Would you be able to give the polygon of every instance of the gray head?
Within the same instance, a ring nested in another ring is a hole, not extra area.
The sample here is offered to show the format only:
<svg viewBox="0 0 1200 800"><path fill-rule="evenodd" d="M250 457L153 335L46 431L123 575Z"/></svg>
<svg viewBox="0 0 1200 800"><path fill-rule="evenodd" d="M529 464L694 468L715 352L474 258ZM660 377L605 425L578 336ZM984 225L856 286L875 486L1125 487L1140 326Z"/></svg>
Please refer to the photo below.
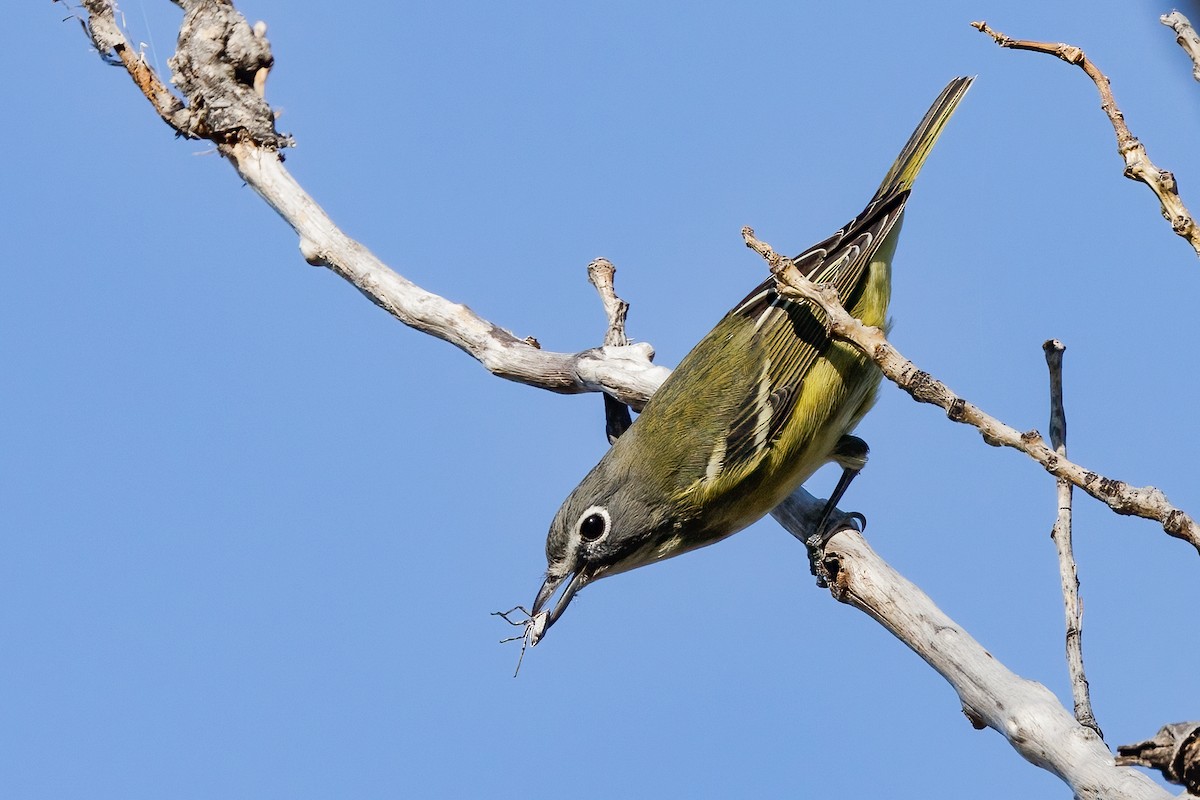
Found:
<svg viewBox="0 0 1200 800"><path fill-rule="evenodd" d="M564 582L566 586L538 635L559 618L577 592L592 581L637 567L671 554L660 546L676 525L663 502L647 502L653 492L643 481L616 466L612 455L623 442L619 440L565 500L551 524L546 544L547 574L533 605L531 615L536 618Z"/></svg>

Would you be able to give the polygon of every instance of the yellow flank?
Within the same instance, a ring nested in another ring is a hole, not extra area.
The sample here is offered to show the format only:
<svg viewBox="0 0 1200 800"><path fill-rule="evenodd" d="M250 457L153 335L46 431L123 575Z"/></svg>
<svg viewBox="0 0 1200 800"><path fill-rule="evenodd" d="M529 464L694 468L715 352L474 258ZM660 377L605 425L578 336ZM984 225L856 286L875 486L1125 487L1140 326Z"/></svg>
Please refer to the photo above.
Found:
<svg viewBox="0 0 1200 800"><path fill-rule="evenodd" d="M659 559L726 537L763 516L828 461L841 436L851 433L875 401L881 377L877 367L848 343L830 340L802 322L784 323L786 301L776 297L769 281L733 310L686 358L677 371L689 373L667 392L671 405L685 397L703 395L694 382L713 380L717 362L747 377L724 384L724 390L742 392L742 403L751 405L739 411L722 402L713 415L725 418L723 435L710 443L703 472L682 487L674 502L704 519L681 543L674 536L670 547L657 548ZM909 139L866 209L834 236L796 258L797 267L815 281L835 285L849 312L865 324L887 329L891 287L891 269L908 192L947 121L970 84L970 79L958 79L946 88ZM753 418L753 440L732 454L739 419ZM775 409L767 400L788 389L799 393L790 407ZM767 440L767 428L775 413L787 414L772 440ZM817 325L824 316L803 304ZM647 415L669 411L652 403ZM791 373L778 365L791 364Z"/></svg>

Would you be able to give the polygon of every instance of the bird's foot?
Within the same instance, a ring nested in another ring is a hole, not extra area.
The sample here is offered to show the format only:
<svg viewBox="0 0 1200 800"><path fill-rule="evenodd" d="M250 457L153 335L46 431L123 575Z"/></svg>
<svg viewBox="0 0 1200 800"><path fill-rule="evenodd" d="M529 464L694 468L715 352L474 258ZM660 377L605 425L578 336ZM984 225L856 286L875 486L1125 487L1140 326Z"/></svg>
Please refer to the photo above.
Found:
<svg viewBox="0 0 1200 800"><path fill-rule="evenodd" d="M826 546L833 536L843 530L865 531L867 521L864 514L857 512L851 512L838 517L828 518L822 528L810 536L805 542L810 564L811 574L816 578L818 587L827 588L832 577L825 565L824 551Z"/></svg>

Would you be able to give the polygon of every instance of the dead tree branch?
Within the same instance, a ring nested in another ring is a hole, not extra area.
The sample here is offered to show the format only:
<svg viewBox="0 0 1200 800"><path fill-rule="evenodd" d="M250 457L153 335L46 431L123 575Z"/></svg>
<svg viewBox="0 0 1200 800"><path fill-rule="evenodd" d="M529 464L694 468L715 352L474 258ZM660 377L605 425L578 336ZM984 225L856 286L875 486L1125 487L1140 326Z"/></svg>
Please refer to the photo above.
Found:
<svg viewBox="0 0 1200 800"><path fill-rule="evenodd" d="M1200 81L1200 37L1186 16L1176 10L1160 17L1160 22L1176 31L1176 41L1189 57L1193 65L1193 76L1195 80Z"/></svg>
<svg viewBox="0 0 1200 800"><path fill-rule="evenodd" d="M211 139L240 175L298 234L301 253L309 264L326 267L356 286L368 299L406 325L460 347L496 376L561 393L602 391L635 408L640 408L669 372L652 364L653 348L646 343L605 346L575 353L545 351L533 337L521 338L476 314L468 307L426 291L389 268L367 248L344 233L284 167L278 150L291 144L291 137L275 131L273 114L260 93L271 58L263 26L250 27L231 5L215 0L184 0L179 3L186 11L176 52L170 61L184 99L177 98L136 53L114 20L113 4L108 0L83 0L88 16L85 27L101 54L114 53L158 113L181 137Z"/></svg>
<svg viewBox="0 0 1200 800"><path fill-rule="evenodd" d="M991 36L1000 47L1021 50L1026 50L1048 54L1080 67L1096 85L1102 100L1101 107L1108 117L1116 135L1118 151L1125 163L1124 176L1146 184L1158 198L1162 215L1170 224L1175 233L1189 242L1200 256L1200 229L1179 196L1177 183L1172 173L1160 169L1151 162L1144 146L1130 131L1113 96L1109 80L1079 47L1065 44L1014 39L991 28L983 21L971 23L973 27Z"/></svg>
<svg viewBox="0 0 1200 800"><path fill-rule="evenodd" d="M945 678L958 694L964 714L975 728L989 727L1000 733L1028 761L1053 773L1069 785L1077 798L1161 798L1172 797L1142 774L1115 766L1113 757L1096 732L1078 723L1044 685L1015 675L935 605L929 597L880 558L857 531L842 530L825 545L824 564L832 577L829 588L835 599L859 609L875 619ZM801 488L773 511L772 516L803 543L818 519L824 504Z"/></svg>
<svg viewBox="0 0 1200 800"><path fill-rule="evenodd" d="M1062 477L1056 479L1057 509L1056 520L1052 528L1051 537L1055 544L1058 558L1065 622L1065 646L1076 719L1103 738L1103 734L1093 712L1084 666L1082 647L1082 607L1079 591L1080 586L1072 541L1072 484ZM1059 457L1066 458L1066 420L1063 399L1062 365L1065 346L1057 340L1047 340L1043 345L1050 376L1050 443Z"/></svg>
<svg viewBox="0 0 1200 800"><path fill-rule="evenodd" d="M630 343L625 330L625 325L629 304L616 295L614 286L615 266L607 259L599 258L592 261L588 266L588 274L589 280L597 290L603 304L608 322L604 343L606 347L624 347ZM632 419L629 406L607 394L603 394L605 411L606 435L611 445L632 425Z"/></svg>

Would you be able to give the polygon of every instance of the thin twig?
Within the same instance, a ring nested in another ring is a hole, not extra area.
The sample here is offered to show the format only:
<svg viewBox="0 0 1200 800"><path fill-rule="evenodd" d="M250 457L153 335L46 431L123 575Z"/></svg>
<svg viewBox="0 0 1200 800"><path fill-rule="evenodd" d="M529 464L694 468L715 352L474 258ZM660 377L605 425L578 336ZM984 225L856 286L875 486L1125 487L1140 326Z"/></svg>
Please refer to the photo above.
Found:
<svg viewBox="0 0 1200 800"><path fill-rule="evenodd" d="M1193 65L1193 76L1195 80L1200 81L1200 37L1195 30L1186 16L1177 10L1160 17L1160 22L1176 31L1176 41L1192 61Z"/></svg>
<svg viewBox="0 0 1200 800"><path fill-rule="evenodd" d="M195 123L190 112L182 102L157 75L126 38L116 21L113 4L108 0L82 0L82 6L89 16L83 23L85 30L102 56L107 59L110 53L115 53L120 64L124 66L135 84L151 104L162 119L180 135L193 139L205 138L207 132Z"/></svg>
<svg viewBox="0 0 1200 800"><path fill-rule="evenodd" d="M1044 53L1078 66L1093 80L1102 99L1101 107L1108 117L1116 135L1118 150L1126 165L1124 173L1127 178L1144 183L1152 190L1159 200L1162 214L1177 234L1187 240L1200 256L1200 229L1179 196L1176 182L1172 172L1161 170L1151 162L1143 145L1129 130L1113 96L1109 80L1079 47L1067 44L1014 39L989 27L984 21L970 23L975 28L991 36L1000 47Z"/></svg>
<svg viewBox="0 0 1200 800"><path fill-rule="evenodd" d="M1080 723L1092 729L1103 739L1103 733L1094 717L1084 666L1082 647L1082 607L1079 592L1080 587L1072 541L1072 484L1062 477L1056 479L1058 504L1057 518L1050 534L1057 550L1066 629L1065 644L1067 661L1073 696L1075 717ZM1043 348L1049 370L1050 390L1050 431L1051 445L1060 458L1066 458L1066 420L1063 398L1062 366L1065 347L1060 341L1053 339L1045 341Z"/></svg>
<svg viewBox="0 0 1200 800"><path fill-rule="evenodd" d="M939 406L945 410L949 419L976 427L987 444L1014 448L1029 455L1051 474L1065 479L1107 505L1119 514L1134 515L1159 522L1167 533L1188 542L1200 552L1200 526L1186 513L1170 504L1163 492L1151 486L1137 488L1120 481L1104 477L1073 463L1054 452L1037 431L1021 433L953 393L945 384L918 368L898 352L878 328L866 326L847 312L839 303L836 291L827 286L817 286L801 274L790 260L777 254L769 245L755 238L753 230L747 226L742 232L745 243L767 261L783 294L814 303L826 313L829 333L852 344L879 365L883 374L918 401Z"/></svg>

